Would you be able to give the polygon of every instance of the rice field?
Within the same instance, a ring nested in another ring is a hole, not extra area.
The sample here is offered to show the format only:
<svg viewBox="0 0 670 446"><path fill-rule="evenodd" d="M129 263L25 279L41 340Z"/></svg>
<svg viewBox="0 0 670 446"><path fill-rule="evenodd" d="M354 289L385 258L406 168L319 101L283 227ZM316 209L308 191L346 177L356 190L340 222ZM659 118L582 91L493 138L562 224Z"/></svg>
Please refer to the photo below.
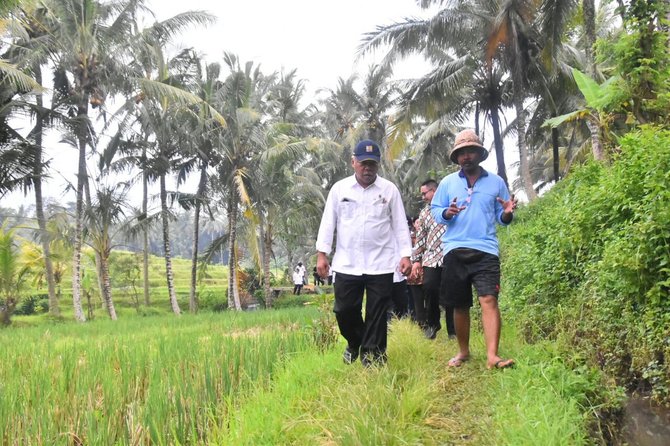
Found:
<svg viewBox="0 0 670 446"><path fill-rule="evenodd" d="M190 315L125 318L116 322L101 320L79 325L71 323L45 326L12 328L0 331L3 347L0 351L0 443L4 445L62 445L189 444L206 444L208 432L218 425L225 424L231 408L242 395L268 385L270 378L290 356L314 348L313 319L319 315L319 309L310 307L290 310Z"/></svg>

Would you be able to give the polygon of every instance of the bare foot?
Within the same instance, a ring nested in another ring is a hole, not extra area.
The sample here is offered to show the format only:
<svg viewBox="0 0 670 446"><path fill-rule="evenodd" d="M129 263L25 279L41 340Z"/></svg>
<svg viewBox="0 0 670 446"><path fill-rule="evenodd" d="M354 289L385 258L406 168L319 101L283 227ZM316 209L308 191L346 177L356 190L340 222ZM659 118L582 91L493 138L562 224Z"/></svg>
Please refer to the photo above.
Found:
<svg viewBox="0 0 670 446"><path fill-rule="evenodd" d="M465 362L469 360L469 356L465 356L457 355L449 360L448 363L448 367L458 367L462 366Z"/></svg>
<svg viewBox="0 0 670 446"><path fill-rule="evenodd" d="M513 367L515 363L513 359L505 359L499 358L492 363L488 363L487 366L488 369L501 369Z"/></svg>

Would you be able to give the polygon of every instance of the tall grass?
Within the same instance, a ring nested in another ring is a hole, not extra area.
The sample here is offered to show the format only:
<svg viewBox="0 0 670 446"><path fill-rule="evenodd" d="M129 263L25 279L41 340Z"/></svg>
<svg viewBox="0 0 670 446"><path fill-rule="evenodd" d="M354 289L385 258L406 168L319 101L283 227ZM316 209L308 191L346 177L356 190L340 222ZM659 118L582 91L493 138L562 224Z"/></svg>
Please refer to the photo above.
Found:
<svg viewBox="0 0 670 446"><path fill-rule="evenodd" d="M0 352L0 444L145 444L177 444L205 442L212 425L226 418L229 404L247 389L266 386L272 375L287 357L312 348L311 333L306 329L316 309L301 310L173 317L137 318L113 322L101 321L83 325L69 325L3 330L0 334L4 347Z"/></svg>

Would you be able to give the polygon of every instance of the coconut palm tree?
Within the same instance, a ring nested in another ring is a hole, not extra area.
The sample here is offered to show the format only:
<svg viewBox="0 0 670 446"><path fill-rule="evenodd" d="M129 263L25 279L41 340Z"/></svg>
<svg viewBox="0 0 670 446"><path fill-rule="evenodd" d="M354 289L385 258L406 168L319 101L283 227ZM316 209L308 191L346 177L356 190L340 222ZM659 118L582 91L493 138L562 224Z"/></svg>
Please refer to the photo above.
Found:
<svg viewBox="0 0 670 446"><path fill-rule="evenodd" d="M123 228L119 225L125 215L125 207L126 197L129 185L125 183L119 183L112 186L102 187L96 191L96 197L92 204L87 210L85 216L85 234L87 242L97 255L100 263L101 285L102 283L101 293L102 299L109 315L112 320L116 320L117 316L112 297L111 281L109 271L109 260L113 247L113 239Z"/></svg>
<svg viewBox="0 0 670 446"><path fill-rule="evenodd" d="M420 3L424 8L437 4L442 8L429 20L407 19L367 34L361 46L361 51L367 51L389 44L390 48L386 58L388 63L412 53L420 53L437 66L431 74L424 77L423 82L415 84L418 88L407 95L408 102L405 112L409 118L422 113L425 118L441 110L436 101L446 102L449 110L459 109L465 102L457 98L471 96L473 91L484 94L482 104L488 99L499 97L498 104L490 104L488 112L494 134L496 153L502 158L502 139L498 133L501 129L500 114L505 95L509 94L516 113L515 124L520 157L520 175L524 189L531 200L535 193L528 164L529 156L526 140L527 131L525 101L531 91L529 87L534 77L540 77L542 56L553 57L551 43L561 42L555 38L563 29L575 5L574 1L561 2L550 0L541 3L529 0L511 0L504 2L484 0L446 2L430 0ZM480 101L475 101L472 106L462 110L470 113L479 111ZM543 47L542 35L550 35L547 46ZM478 81L474 73L484 67ZM506 79L511 80L511 89L505 87ZM504 172L499 159L499 175ZM476 85L494 87L474 89ZM457 125L462 115L452 120ZM442 52L448 56L441 55L439 59L434 58Z"/></svg>
<svg viewBox="0 0 670 446"><path fill-rule="evenodd" d="M50 108L44 106L44 92L40 90L35 92L35 103L26 103L24 109L34 118L34 126L29 133L26 142L26 152L33 161L31 184L34 188L35 200L35 212L37 220L42 248L44 252L43 256L49 299L49 312L52 317L60 317L59 299L56 293L55 274L50 253L50 242L48 238L47 221L44 211L43 188L43 179L47 174L47 167L43 161L43 138L46 129L62 118L57 111L59 104L54 102ZM43 68L47 62L49 49L46 42L49 35L49 30L43 26L47 8L42 5L25 4L13 16L13 34L12 45L10 53L13 60L30 70L36 83L42 84Z"/></svg>
<svg viewBox="0 0 670 446"><path fill-rule="evenodd" d="M124 59L121 55L127 48L126 43L133 17L143 6L143 0L122 0L111 3L104 3L94 0L50 0L43 21L50 34L45 46L49 49L54 72L54 88L58 95L58 100L68 105L72 118L68 122L77 138L78 152L73 270L73 302L76 321L85 321L81 300L81 251L83 240L84 192L88 182L87 163L87 147L92 147L94 140L89 107L97 108L104 104L106 96L116 92L117 88L113 81L115 72L119 72L121 64Z"/></svg>
<svg viewBox="0 0 670 446"><path fill-rule="evenodd" d="M303 234L314 233L312 220L317 213L308 211L305 206L314 202L311 192L316 188L320 191L319 181L315 177L310 181L305 181L304 173L309 174L314 172L306 167L310 158L318 156L315 150L317 139L307 138L312 126L313 106L302 110L299 104L304 92L303 82L296 79L296 71L292 70L286 75L282 72L277 83L273 85L268 96L269 127L266 133L266 150L260 153L258 164L253 176L252 198L255 204L261 257L259 263L263 272L263 283L266 306L272 307L270 260L274 253L273 247L281 227L290 226Z"/></svg>
<svg viewBox="0 0 670 446"><path fill-rule="evenodd" d="M476 126L479 127L479 116L483 115L491 124L498 163L498 173L502 178L507 179L502 142L500 116L507 100L507 88L503 76L504 72L499 64L486 65L483 43L485 36L483 30L491 27L491 4L481 5L470 2L454 2L448 4L429 19L408 19L386 26L377 27L376 31L367 33L360 47L363 53L389 45L385 63L391 64L397 59L415 53L421 54L436 67L420 78L409 82L403 87L406 91L401 100L390 134L392 151L397 152L408 144L410 135L414 137L413 152L419 154L425 150L430 153L438 146L448 146L447 142L440 142L454 133L474 113ZM415 120L422 122L424 131L417 135ZM435 1L422 2L422 7L430 7Z"/></svg>
<svg viewBox="0 0 670 446"><path fill-rule="evenodd" d="M249 189L251 185L251 174L256 168L255 164L259 154L265 150L266 144L262 111L264 98L273 82L274 76L265 76L251 61L242 66L236 56L226 53L223 59L230 71L217 95L216 108L225 118L226 127L221 129L217 137L216 144L221 162L216 166L217 174L216 183L224 198L228 221L229 280L228 299L230 308L241 309L237 274L238 252L236 244L239 209L241 205L250 211L252 203Z"/></svg>
<svg viewBox="0 0 670 446"><path fill-rule="evenodd" d="M148 118L150 114L144 107L143 101L150 97L164 103L194 104L199 102L199 98L181 89L172 79L180 78L177 67L194 66L192 51L183 51L172 59L165 56L165 49L179 33L194 25L205 26L215 21L215 17L203 11L186 11L142 29L136 20L133 24L133 32L129 42L129 57L127 69L124 75L128 90L134 90L129 99L116 114L120 118L119 131L102 156L102 164L121 170L137 168L140 173L137 180L142 182L143 194L138 228L141 234L143 245L143 288L145 306L150 304L148 269L149 259L148 229L153 219L149 217L148 198L148 183L159 180L149 167L148 150L152 145L153 131ZM123 155L120 159L114 159L119 151Z"/></svg>
<svg viewBox="0 0 670 446"><path fill-rule="evenodd" d="M197 189L195 195L191 196L180 194L180 201L187 209L194 208L192 250L189 307L190 312L196 312L198 308L197 299L197 283L200 229L201 212L204 205L209 207L210 201L208 191L210 180L210 167L220 163L220 158L211 136L222 128L222 123L210 117L202 107L195 107L195 113L187 114L186 127L186 134L190 135L185 141L184 153L177 167L178 173L178 185L182 183L190 172L196 170L199 176ZM196 72L193 88L193 93L205 103L213 104L217 95L223 84L219 79L221 69L219 64L215 63L206 65L199 57L195 56Z"/></svg>

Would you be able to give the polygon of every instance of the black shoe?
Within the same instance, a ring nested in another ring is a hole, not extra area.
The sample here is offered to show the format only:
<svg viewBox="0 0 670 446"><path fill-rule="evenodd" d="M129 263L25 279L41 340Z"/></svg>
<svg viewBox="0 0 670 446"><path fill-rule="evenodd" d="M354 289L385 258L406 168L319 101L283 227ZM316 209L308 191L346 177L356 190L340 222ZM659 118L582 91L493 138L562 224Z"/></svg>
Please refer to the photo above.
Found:
<svg viewBox="0 0 670 446"><path fill-rule="evenodd" d="M371 352L367 352L361 356L361 361L362 365L367 368L374 367L372 366L379 367L385 365L387 361L387 357L386 353L378 353L376 354Z"/></svg>
<svg viewBox="0 0 670 446"><path fill-rule="evenodd" d="M437 331L438 330L434 327L429 327L425 329L424 333L426 338L430 340L432 340L436 339Z"/></svg>
<svg viewBox="0 0 670 446"><path fill-rule="evenodd" d="M343 360L346 364L350 364L354 363L357 359L359 355L359 353L358 349L352 349L348 346L347 346L343 354Z"/></svg>

